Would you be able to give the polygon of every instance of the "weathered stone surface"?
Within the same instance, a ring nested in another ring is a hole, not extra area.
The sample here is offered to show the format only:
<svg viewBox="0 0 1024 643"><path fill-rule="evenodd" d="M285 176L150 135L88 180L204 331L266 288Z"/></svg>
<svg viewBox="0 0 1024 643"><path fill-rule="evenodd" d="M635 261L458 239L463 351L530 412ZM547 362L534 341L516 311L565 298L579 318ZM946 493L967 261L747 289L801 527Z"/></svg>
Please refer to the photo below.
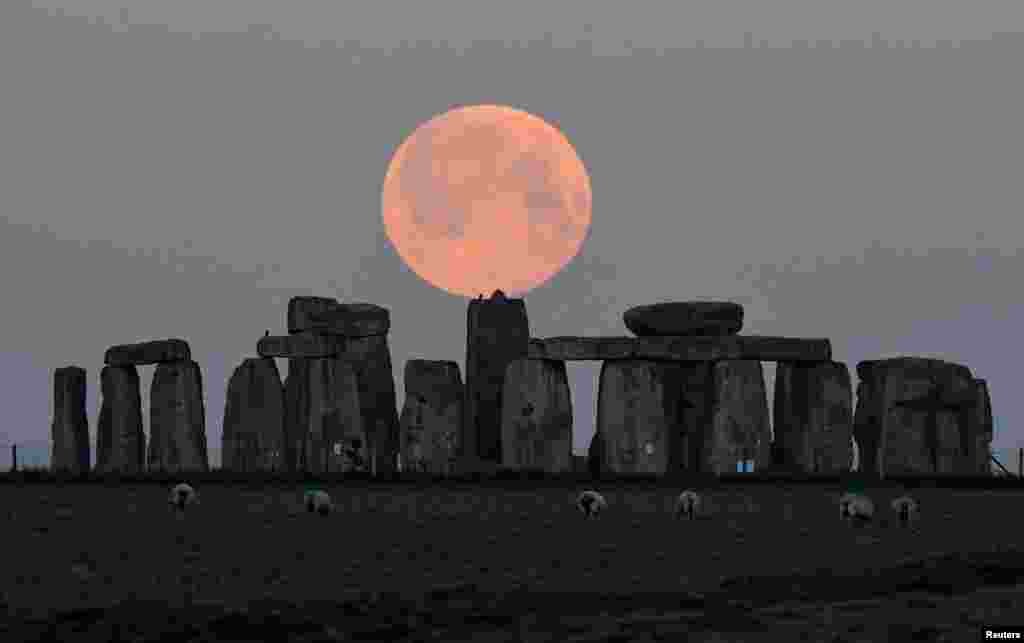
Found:
<svg viewBox="0 0 1024 643"><path fill-rule="evenodd" d="M197 362L190 361L162 363L156 367L150 390L150 436L147 463L148 470L166 472L197 471L208 471L209 467L205 426L205 407L201 371Z"/></svg>
<svg viewBox="0 0 1024 643"><path fill-rule="evenodd" d="M624 323L629 330L639 337L662 336L712 336L735 335L742 329L744 311L741 305L729 302L695 301L693 302L667 302L630 308L623 315Z"/></svg>
<svg viewBox="0 0 1024 643"><path fill-rule="evenodd" d="M287 325L289 333L298 333L311 330L312 326L311 315L326 312L337 306L339 302L333 298L310 296L296 296L289 300L287 312Z"/></svg>
<svg viewBox="0 0 1024 643"><path fill-rule="evenodd" d="M751 360L770 361L827 361L831 359L831 347L829 339L805 339L763 336L734 336L716 337L559 337L529 340L526 356L533 359L588 360L641 359L683 361Z"/></svg>
<svg viewBox="0 0 1024 643"><path fill-rule="evenodd" d="M168 339L137 343L112 346L105 352L104 364L114 366L141 365L155 364L165 362L186 361L191 359L190 347L186 341L181 339Z"/></svg>
<svg viewBox="0 0 1024 643"><path fill-rule="evenodd" d="M257 471L280 471L285 469L284 444L284 389L276 363L272 358L247 358L234 371L227 384L222 439L222 466L225 470L242 472Z"/></svg>
<svg viewBox="0 0 1024 643"><path fill-rule="evenodd" d="M76 366L68 366L54 370L54 407L51 431L52 439L51 470L74 473L87 473L90 469L90 449L86 411L86 370Z"/></svg>
<svg viewBox="0 0 1024 643"><path fill-rule="evenodd" d="M993 435L993 422L990 397L986 381L982 379L975 379L976 403L970 413L969 424L969 434L972 438L971 450L969 454L969 473L987 475L991 473L991 466L990 458Z"/></svg>
<svg viewBox="0 0 1024 643"><path fill-rule="evenodd" d="M310 331L306 331L284 336L266 336L258 340L257 352L260 357L294 358L323 358L340 356L345 350L345 339L334 335L324 335Z"/></svg>
<svg viewBox="0 0 1024 643"><path fill-rule="evenodd" d="M682 393L681 380L683 369L681 364L640 360L606 361L602 366L599 383L597 418L597 432L605 442L601 470L614 474L665 474L680 451L678 423Z"/></svg>
<svg viewBox="0 0 1024 643"><path fill-rule="evenodd" d="M501 439L504 465L508 467L538 469L551 473L571 472L573 468L572 453L572 406L565 363L561 361L519 359L510 363L506 370L503 395Z"/></svg>
<svg viewBox="0 0 1024 643"><path fill-rule="evenodd" d="M143 471L145 463L145 438L142 425L140 383L137 368L133 365L121 366L105 366L101 372L101 385L102 401L97 428L96 471L102 473L117 472L127 474L136 474Z"/></svg>
<svg viewBox="0 0 1024 643"><path fill-rule="evenodd" d="M711 423L705 445L707 461L707 470L716 474L735 473L739 462L753 460L755 472L770 465L771 442L766 393L761 362L754 360L726 360L715 363L713 369L715 400Z"/></svg>
<svg viewBox="0 0 1024 643"><path fill-rule="evenodd" d="M463 441L466 455L471 458L476 457L496 464L502 462L501 433L502 401L505 371L510 362L527 356L527 345L529 341L529 324L523 299L509 299L498 289L488 300L470 300L467 311L467 349L466 366L467 406L466 431Z"/></svg>
<svg viewBox="0 0 1024 643"><path fill-rule="evenodd" d="M369 467L369 453L372 443L365 430L356 372L357 366L347 359L337 358L319 358L304 360L291 360L286 385L286 454L293 470L314 473L364 471Z"/></svg>
<svg viewBox="0 0 1024 643"><path fill-rule="evenodd" d="M779 362L776 372L774 402L774 439L781 461L772 463L800 472L833 474L847 472L852 468L853 451L852 446L852 390L849 369L840 362L802 363Z"/></svg>
<svg viewBox="0 0 1024 643"><path fill-rule="evenodd" d="M345 358L353 365L358 385L360 406L363 422L371 451L372 472L377 475L391 474L397 470L397 459L399 447L399 427L397 403L390 351L386 335L372 336L346 339Z"/></svg>
<svg viewBox="0 0 1024 643"><path fill-rule="evenodd" d="M679 402L677 427L679 443L679 449L670 454L669 471L674 472L683 471L695 473L709 473L711 463L706 450L708 433L711 427L716 400L714 370L714 362L681 362L679 376L682 395Z"/></svg>
<svg viewBox="0 0 1024 643"><path fill-rule="evenodd" d="M405 400L400 418L401 458L403 471L424 472L447 475L455 474L459 455L459 443L465 410L465 390L457 362L451 361L414 359L406 362L404 375L405 387Z"/></svg>
<svg viewBox="0 0 1024 643"><path fill-rule="evenodd" d="M346 303L339 304L327 311L319 313L311 313L309 317L308 328L316 332L351 337L362 337L387 334L390 328L390 317L388 309L369 303Z"/></svg>
<svg viewBox="0 0 1024 643"><path fill-rule="evenodd" d="M970 370L964 366L936 359L916 357L900 357L891 359L862 361L856 367L861 381L858 387L858 402L854 430L860 454L861 471L870 471L878 475L948 473L967 471L972 469L968 436L970 413L977 400L977 391Z"/></svg>

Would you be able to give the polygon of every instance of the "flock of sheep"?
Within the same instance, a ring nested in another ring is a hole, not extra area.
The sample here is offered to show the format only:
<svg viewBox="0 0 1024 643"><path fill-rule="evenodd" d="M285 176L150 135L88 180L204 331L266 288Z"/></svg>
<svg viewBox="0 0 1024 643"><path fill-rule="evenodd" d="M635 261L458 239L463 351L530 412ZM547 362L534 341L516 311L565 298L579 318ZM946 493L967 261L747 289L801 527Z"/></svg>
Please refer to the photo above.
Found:
<svg viewBox="0 0 1024 643"><path fill-rule="evenodd" d="M869 523L874 519L875 511L874 504L869 497L860 493L849 492L839 497L840 518L849 525L860 525ZM913 526L920 517L919 504L911 495L905 494L891 501L891 508L899 524L904 527ZM603 495L593 490L587 490L580 493L575 502L576 508L587 518L595 518L608 509L608 503ZM695 519L701 512L702 496L691 488L679 494L675 502L674 513L675 518ZM179 483L172 488L169 499L170 504L178 517L182 518L187 507L200 501L192 486L186 483ZM323 516L329 515L333 508L330 495L321 490L307 490L304 495L304 502L307 512L315 512Z"/></svg>

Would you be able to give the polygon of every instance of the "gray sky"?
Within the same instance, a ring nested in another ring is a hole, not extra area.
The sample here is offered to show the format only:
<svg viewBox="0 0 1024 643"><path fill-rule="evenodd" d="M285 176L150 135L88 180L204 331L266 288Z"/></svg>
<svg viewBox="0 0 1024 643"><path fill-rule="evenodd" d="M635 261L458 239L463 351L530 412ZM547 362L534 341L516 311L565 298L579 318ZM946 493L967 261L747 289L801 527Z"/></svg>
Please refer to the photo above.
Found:
<svg viewBox="0 0 1024 643"><path fill-rule="evenodd" d="M226 380L266 330L285 332L285 304L291 295L313 294L378 303L392 310L391 344L400 402L406 359L454 359L464 366L466 300L431 287L406 268L383 235L379 192L391 153L420 123L459 104L504 103L535 113L563 130L588 168L593 191L593 223L579 258L526 299L533 335L626 335L620 313L630 306L672 299L730 298L746 306L745 333L831 338L835 359L848 363L902 354L928 355L963 363L990 383L998 448L1024 445L1023 415L1011 401L1024 309L1020 302L1024 137L1018 115L1024 92L1024 36L991 36L992 32L1024 32L1024 8L1017 2L668 2L366 3L149 0L130 3L85 0L33 3L0 1L0 292L4 294L0 444L49 439L53 368L74 363L87 369L90 432L94 440L103 352L113 344L171 337L187 338L204 373L208 439L218 463ZM576 416L575 447L584 448L592 432L597 363L570 366ZM884 40L922 40L922 50L815 49L816 40L871 39L874 31ZM148 432L148 389L153 367L142 367L143 407ZM935 39L978 41L932 50ZM792 39L810 40L810 49L789 49ZM743 49L745 32L751 32L754 48Z"/></svg>

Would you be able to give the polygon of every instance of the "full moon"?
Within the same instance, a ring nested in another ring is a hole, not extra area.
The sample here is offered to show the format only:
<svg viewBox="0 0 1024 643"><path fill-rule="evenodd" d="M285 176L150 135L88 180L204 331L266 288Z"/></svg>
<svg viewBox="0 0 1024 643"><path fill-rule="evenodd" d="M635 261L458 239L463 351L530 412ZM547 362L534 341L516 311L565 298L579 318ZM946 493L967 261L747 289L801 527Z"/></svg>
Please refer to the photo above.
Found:
<svg viewBox="0 0 1024 643"><path fill-rule="evenodd" d="M382 187L382 218L388 237L406 264L423 280L452 294L473 297L500 289L510 296L521 295L542 284L562 269L580 250L590 224L592 196L588 172L567 138L557 129L535 115L504 105L475 105L453 109L423 123L395 150Z"/></svg>

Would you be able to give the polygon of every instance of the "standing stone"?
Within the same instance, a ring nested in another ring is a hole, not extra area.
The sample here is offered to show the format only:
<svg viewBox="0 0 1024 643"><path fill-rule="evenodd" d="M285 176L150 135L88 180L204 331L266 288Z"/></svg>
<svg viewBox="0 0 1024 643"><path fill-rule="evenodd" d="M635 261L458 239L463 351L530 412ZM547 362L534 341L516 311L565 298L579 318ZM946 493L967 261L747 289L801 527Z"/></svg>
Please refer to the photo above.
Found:
<svg viewBox="0 0 1024 643"><path fill-rule="evenodd" d="M289 300L287 311L287 325L289 333L297 333L313 329L312 315L328 312L340 303L333 298L310 296L296 296Z"/></svg>
<svg viewBox="0 0 1024 643"><path fill-rule="evenodd" d="M281 471L285 469L284 446L284 390L276 363L273 358L247 358L236 368L228 381L223 424L222 451L222 466L225 470L242 472L257 471Z"/></svg>
<svg viewBox="0 0 1024 643"><path fill-rule="evenodd" d="M599 431L595 430L595 433L590 442L586 458L587 471L592 479L599 479L603 473L607 472L605 443L604 439Z"/></svg>
<svg viewBox="0 0 1024 643"><path fill-rule="evenodd" d="M301 358L288 359L288 370L284 387L284 400L285 414L283 427L285 442L284 451L286 470L293 472L306 471L306 465L304 460L306 427L308 427L308 394L305 389L308 384L309 359Z"/></svg>
<svg viewBox="0 0 1024 643"><path fill-rule="evenodd" d="M538 469L551 473L571 472L573 468L572 453L572 406L565 361L519 359L510 363L506 370L503 395L502 426L503 464L508 467Z"/></svg>
<svg viewBox="0 0 1024 643"><path fill-rule="evenodd" d="M152 471L172 472L209 470L205 424L205 409L201 371L199 366L194 360L162 363L156 367L150 390L150 435L148 461L148 469Z"/></svg>
<svg viewBox="0 0 1024 643"><path fill-rule="evenodd" d="M397 471L397 459L399 447L399 427L397 403L390 351L386 334L362 337L346 338L345 358L350 361L355 370L364 429L368 438L372 471L376 475L387 475Z"/></svg>
<svg viewBox="0 0 1024 643"><path fill-rule="evenodd" d="M977 402L971 411L969 423L970 429L969 433L973 439L970 454L970 473L978 475L991 475L991 465L990 458L993 433L993 424L990 398L986 381L982 379L974 380Z"/></svg>
<svg viewBox="0 0 1024 643"><path fill-rule="evenodd" d="M682 368L679 364L641 360L618 360L603 362L599 383L597 419L597 430L604 442L604 462L601 470L616 474L665 474L675 459L671 454L679 452L678 422L682 391Z"/></svg>
<svg viewBox="0 0 1024 643"><path fill-rule="evenodd" d="M96 471L102 473L114 472L126 474L137 474L143 472L145 461L145 438L142 425L140 383L137 368L133 365L121 366L105 366L101 372L101 385L102 401L97 429L97 440Z"/></svg>
<svg viewBox="0 0 1024 643"><path fill-rule="evenodd" d="M501 290L496 290L487 300L470 300L467 312L467 353L466 360L467 414L466 433L463 441L465 454L470 461L479 459L496 464L502 462L501 426L504 379L508 364L517 359L526 358L529 339L529 324L523 299L508 299Z"/></svg>
<svg viewBox="0 0 1024 643"><path fill-rule="evenodd" d="M838 362L804 363L779 362L776 372L774 406L775 443L782 461L777 463L800 472L833 474L847 472L852 468L852 392L849 371L846 365Z"/></svg>
<svg viewBox="0 0 1024 643"><path fill-rule="evenodd" d="M725 360L715 363L713 368L715 403L705 447L707 470L719 474L737 472L737 464L744 461L753 461L755 472L770 465L770 428L762 364L755 360Z"/></svg>
<svg viewBox="0 0 1024 643"><path fill-rule="evenodd" d="M455 361L440 361L416 359L405 362L405 400L400 418L402 469L406 471L451 475L455 470L465 408L465 391L458 365Z"/></svg>
<svg viewBox="0 0 1024 643"><path fill-rule="evenodd" d="M882 360L863 361L856 367L862 383L858 388L858 401L855 430L861 455L862 470L871 471L877 475L951 473L970 469L969 441L967 437L971 409L977 400L976 386L969 370L964 366L931 358L901 357Z"/></svg>
<svg viewBox="0 0 1024 643"><path fill-rule="evenodd" d="M51 468L55 471L64 471L72 473L87 473L90 469L90 450L86 409L86 371L76 365L54 369L54 406L52 426L52 441Z"/></svg>
<svg viewBox="0 0 1024 643"><path fill-rule="evenodd" d="M286 387L286 396L292 410L286 432L296 470L315 474L366 470L368 462L368 437L364 429L361 405L354 365L345 358L320 358L301 361L298 368L289 371Z"/></svg>
<svg viewBox="0 0 1024 643"><path fill-rule="evenodd" d="M695 301L691 302L667 302L630 308L623 315L623 320L628 329L639 337L662 336L684 336L735 335L741 330L744 314L743 306L732 302Z"/></svg>
<svg viewBox="0 0 1024 643"><path fill-rule="evenodd" d="M710 471L710 461L707 451L709 430L712 424L716 400L714 368L714 362L682 362L680 366L680 373L682 394L678 410L677 430L679 439L678 449L674 453L675 458L670 461L670 472L706 473Z"/></svg>

